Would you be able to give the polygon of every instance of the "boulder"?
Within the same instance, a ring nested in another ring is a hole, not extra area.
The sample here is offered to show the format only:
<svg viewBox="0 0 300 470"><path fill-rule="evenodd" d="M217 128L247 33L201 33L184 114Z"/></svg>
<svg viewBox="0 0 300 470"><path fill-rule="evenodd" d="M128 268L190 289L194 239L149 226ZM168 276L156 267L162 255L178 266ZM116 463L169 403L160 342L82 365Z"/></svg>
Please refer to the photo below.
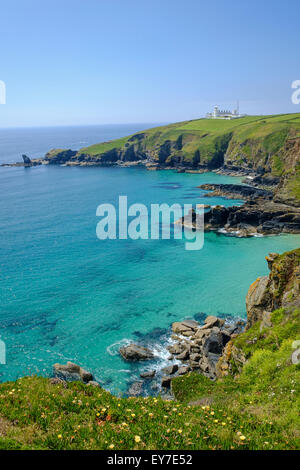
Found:
<svg viewBox="0 0 300 470"><path fill-rule="evenodd" d="M167 376L163 376L161 382L162 387L166 387L166 388L170 387L171 382L172 378L173 377Z"/></svg>
<svg viewBox="0 0 300 470"><path fill-rule="evenodd" d="M175 344L167 347L167 348L170 353L176 355L182 353L184 349L184 347L181 343L177 343Z"/></svg>
<svg viewBox="0 0 300 470"><path fill-rule="evenodd" d="M124 359L130 361L135 361L148 360L153 358L154 356L152 352L147 348L132 343L128 345L120 348L119 352Z"/></svg>
<svg viewBox="0 0 300 470"><path fill-rule="evenodd" d="M190 360L193 361L198 361L198 363L201 358L201 355L198 353L192 353L194 354L190 354Z"/></svg>
<svg viewBox="0 0 300 470"><path fill-rule="evenodd" d="M189 353L188 349L184 349L181 353L177 355L176 359L181 360L187 360L189 357Z"/></svg>
<svg viewBox="0 0 300 470"><path fill-rule="evenodd" d="M70 381L79 380L85 383L89 382L93 380L93 375L89 372L82 368L78 365L69 361L68 360L67 364L60 364L58 363L54 364L53 368L54 372L54 375L64 380Z"/></svg>
<svg viewBox="0 0 300 470"><path fill-rule="evenodd" d="M183 334L184 332L187 333L191 332L192 333L199 327L199 323L193 320L184 320L186 321L178 322L174 322L172 325L172 329L174 333Z"/></svg>
<svg viewBox="0 0 300 470"><path fill-rule="evenodd" d="M145 371L140 374L140 377L146 379L150 379L154 377L156 373L156 371L154 370L148 370L150 371Z"/></svg>
<svg viewBox="0 0 300 470"><path fill-rule="evenodd" d="M190 371L190 367L188 366L182 366L178 368L178 375L183 375L189 372Z"/></svg>
<svg viewBox="0 0 300 470"><path fill-rule="evenodd" d="M223 344L222 335L213 333L206 340L203 347L203 352L207 357L208 353L212 353L221 355L223 350Z"/></svg>
<svg viewBox="0 0 300 470"><path fill-rule="evenodd" d="M166 367L162 369L163 374L167 375L171 375L178 371L178 366L177 364L173 364L171 365Z"/></svg>

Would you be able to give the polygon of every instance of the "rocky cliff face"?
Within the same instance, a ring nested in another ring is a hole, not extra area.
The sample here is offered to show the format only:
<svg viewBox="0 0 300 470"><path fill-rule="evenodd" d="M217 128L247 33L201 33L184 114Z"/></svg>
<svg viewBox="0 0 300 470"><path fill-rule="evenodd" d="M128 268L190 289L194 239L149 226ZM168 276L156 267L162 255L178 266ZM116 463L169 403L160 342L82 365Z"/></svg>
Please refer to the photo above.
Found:
<svg viewBox="0 0 300 470"><path fill-rule="evenodd" d="M267 324L271 312L281 307L288 308L300 307L300 249L299 249L281 255L273 253L266 257L270 271L269 276L259 277L250 287L246 298L247 316L247 328L249 328L258 321L262 321Z"/></svg>
<svg viewBox="0 0 300 470"><path fill-rule="evenodd" d="M233 338L228 342L218 363L216 369L217 376L220 378L229 374L240 373L245 363L256 348L260 348L267 345L276 347L276 343L281 335L281 331L285 331L284 337L289 337L290 331L300 331L294 326L299 324L300 292L300 248L280 255L275 253L270 254L266 258L270 272L268 276L264 276L259 278L251 284L246 298L247 318L246 332ZM281 312L280 308L282 308L282 320L274 326L273 321L274 316L273 311ZM277 332L272 332L275 327Z"/></svg>

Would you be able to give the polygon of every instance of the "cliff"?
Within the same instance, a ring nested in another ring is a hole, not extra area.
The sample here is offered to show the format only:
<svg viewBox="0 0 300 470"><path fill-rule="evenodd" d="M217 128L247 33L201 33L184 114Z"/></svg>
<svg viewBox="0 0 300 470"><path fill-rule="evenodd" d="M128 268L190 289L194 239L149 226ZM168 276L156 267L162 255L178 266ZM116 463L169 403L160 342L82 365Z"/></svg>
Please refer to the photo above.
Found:
<svg viewBox="0 0 300 470"><path fill-rule="evenodd" d="M271 253L266 259L270 271L269 275L258 278L250 285L246 298L247 320L246 331L230 341L226 346L217 367L219 378L237 372L242 372L244 366L257 350L279 350L284 340L291 341L300 339L300 248L283 254Z"/></svg>
<svg viewBox="0 0 300 470"><path fill-rule="evenodd" d="M60 163L72 165L88 165L143 164L152 169L166 167L199 170L214 170L222 168L226 171L241 171L245 174L254 174L262 179L261 184L276 186L274 201L300 205L300 114L287 114L270 116L249 116L234 120L217 120L201 119L177 123L150 129L119 139L90 146L81 149L77 152L69 150L53 150L46 154L45 159L47 163Z"/></svg>

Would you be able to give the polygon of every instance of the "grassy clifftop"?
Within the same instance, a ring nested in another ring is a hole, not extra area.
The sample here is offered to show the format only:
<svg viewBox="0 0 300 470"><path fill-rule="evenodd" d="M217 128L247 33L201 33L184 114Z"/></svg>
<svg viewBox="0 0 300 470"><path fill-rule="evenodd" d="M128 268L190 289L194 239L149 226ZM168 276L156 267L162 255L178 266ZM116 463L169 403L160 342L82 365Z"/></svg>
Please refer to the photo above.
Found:
<svg viewBox="0 0 300 470"><path fill-rule="evenodd" d="M224 165L237 167L281 177L281 181L276 196L279 201L300 203L300 113L268 116L249 116L234 120L217 120L201 119L171 124L146 130L127 137L82 148L77 152L62 150L53 150L48 153L45 158L49 163L90 164L114 164L118 162L135 162L139 161L149 164L172 167L206 168L215 169Z"/></svg>

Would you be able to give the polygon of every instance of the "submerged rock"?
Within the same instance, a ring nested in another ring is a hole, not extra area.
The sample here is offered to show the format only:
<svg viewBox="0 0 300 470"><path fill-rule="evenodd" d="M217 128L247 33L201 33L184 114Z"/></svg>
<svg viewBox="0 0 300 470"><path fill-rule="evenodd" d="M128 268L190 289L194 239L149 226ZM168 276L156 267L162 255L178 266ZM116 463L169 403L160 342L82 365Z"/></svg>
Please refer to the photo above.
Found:
<svg viewBox="0 0 300 470"><path fill-rule="evenodd" d="M132 344L126 345L128 346L121 347L119 351L122 357L126 360L131 361L148 360L153 358L154 356L152 352L148 348L131 343Z"/></svg>

